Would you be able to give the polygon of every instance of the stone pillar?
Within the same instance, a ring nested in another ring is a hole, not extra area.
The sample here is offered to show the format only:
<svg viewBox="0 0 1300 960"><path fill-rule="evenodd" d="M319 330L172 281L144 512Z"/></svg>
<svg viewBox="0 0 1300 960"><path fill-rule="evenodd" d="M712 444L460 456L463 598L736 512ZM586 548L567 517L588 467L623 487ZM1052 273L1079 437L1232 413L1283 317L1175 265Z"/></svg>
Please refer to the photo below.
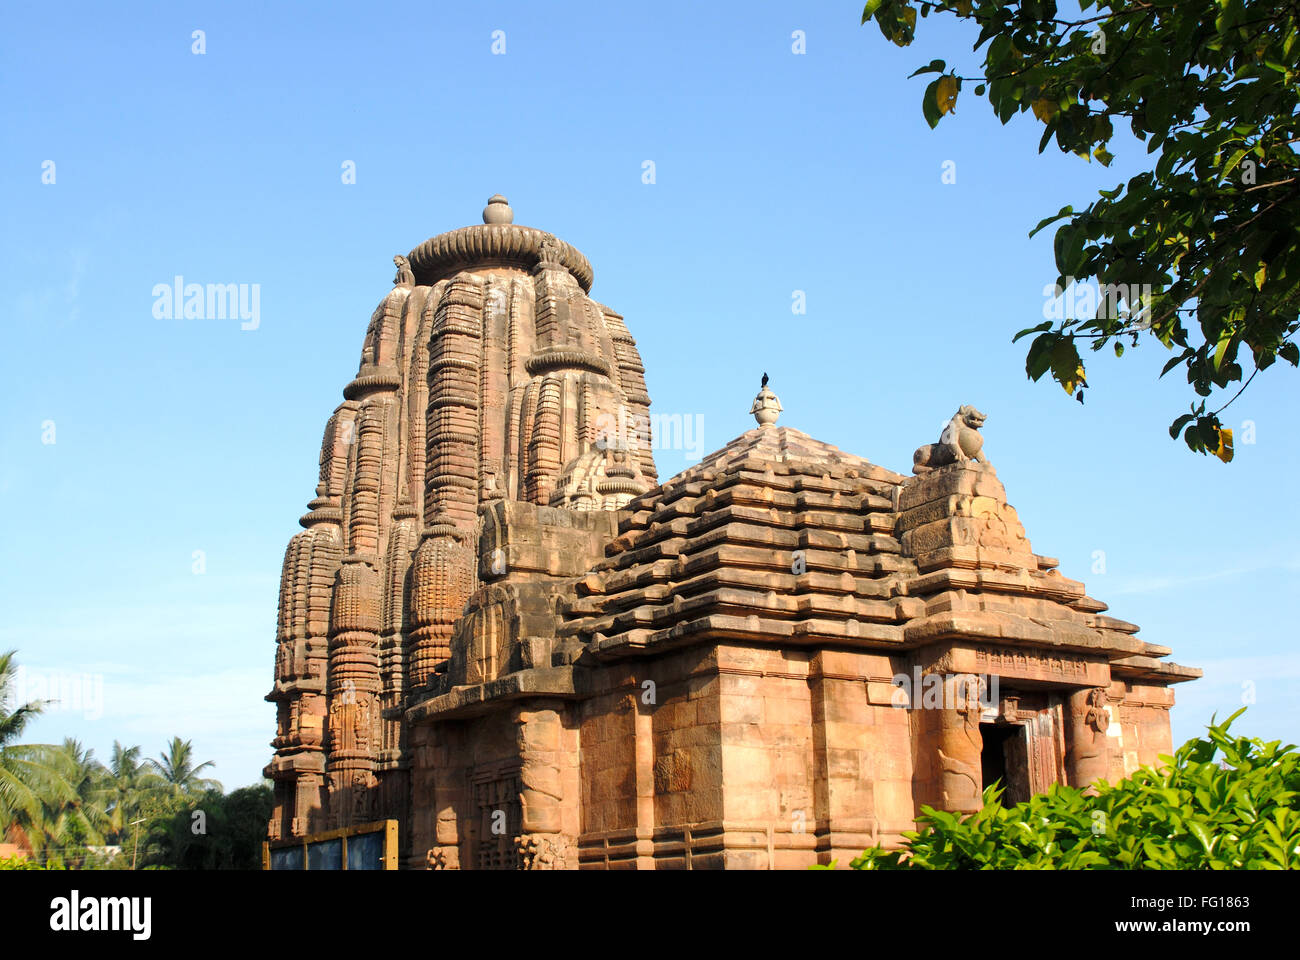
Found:
<svg viewBox="0 0 1300 960"><path fill-rule="evenodd" d="M635 737L634 752L636 801L636 870L652 870L656 868L654 853L654 832L656 816L654 721L655 704L646 702L642 696L636 696L634 705L635 715L634 725Z"/></svg>
<svg viewBox="0 0 1300 960"><path fill-rule="evenodd" d="M467 800L463 786L454 776L462 771L442 769L434 772L433 808L432 812L434 837L434 843L429 852L434 869L461 869L461 850L467 838L461 836L459 825L460 819L458 807L467 807Z"/></svg>
<svg viewBox="0 0 1300 960"><path fill-rule="evenodd" d="M516 726L517 747L521 763L519 775L521 808L520 853L526 869L572 869L577 867L576 842L563 833L563 806L565 799L561 783L561 769L563 746L563 705L540 702L513 708L512 719Z"/></svg>
<svg viewBox="0 0 1300 960"><path fill-rule="evenodd" d="M809 675L812 760L812 809L798 832L806 834L810 853L822 841L830 843L813 854L824 863L836 859L845 864L871 843L876 821L874 788L875 766L871 758L874 730L865 684L856 678L861 656L841 651L819 651L812 656ZM796 833L792 822L792 843L804 843L806 838Z"/></svg>
<svg viewBox="0 0 1300 960"><path fill-rule="evenodd" d="M462 864L459 818L465 805L464 768L451 765L451 759L459 754L459 737L455 730L426 723L414 726L410 732L411 751L413 756L412 781L412 833L410 866L417 869L460 869Z"/></svg>
<svg viewBox="0 0 1300 960"><path fill-rule="evenodd" d="M295 792L294 805L295 815L292 825L292 834L298 837L312 832L318 821L324 805L325 789L325 780L322 772L300 773L295 783Z"/></svg>
<svg viewBox="0 0 1300 960"><path fill-rule="evenodd" d="M1068 782L1072 787L1087 788L1091 793L1093 782L1107 777L1109 764L1108 735L1110 717L1105 688L1082 688L1071 693L1065 700L1065 735L1066 745L1065 768Z"/></svg>
<svg viewBox="0 0 1300 960"><path fill-rule="evenodd" d="M980 713L978 682L968 674L942 675L940 703L932 703L923 691L919 696L914 692L913 708L919 715L920 751L927 755L931 775L922 801L949 812L960 813L974 812L982 807L982 737L979 729Z"/></svg>

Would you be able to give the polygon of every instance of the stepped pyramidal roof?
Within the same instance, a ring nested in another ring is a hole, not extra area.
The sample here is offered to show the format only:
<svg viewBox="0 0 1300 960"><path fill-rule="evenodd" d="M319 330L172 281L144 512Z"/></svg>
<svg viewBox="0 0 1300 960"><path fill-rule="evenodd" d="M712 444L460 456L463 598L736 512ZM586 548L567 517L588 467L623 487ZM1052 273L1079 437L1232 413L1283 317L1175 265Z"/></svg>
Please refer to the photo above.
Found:
<svg viewBox="0 0 1300 960"><path fill-rule="evenodd" d="M584 638L595 652L642 648L709 631L726 631L730 636L800 643L852 642L854 646L909 649L952 635L1044 644L1072 652L1108 655L1113 670L1185 680L1200 674L1159 660L1171 650L1136 639L1137 625L1103 615L1107 605L1086 595L1083 583L1061 576L1056 559L1035 555L992 467L970 474L906 478L791 428L767 426L751 430L691 468L630 503L605 559L579 584L562 633Z"/></svg>

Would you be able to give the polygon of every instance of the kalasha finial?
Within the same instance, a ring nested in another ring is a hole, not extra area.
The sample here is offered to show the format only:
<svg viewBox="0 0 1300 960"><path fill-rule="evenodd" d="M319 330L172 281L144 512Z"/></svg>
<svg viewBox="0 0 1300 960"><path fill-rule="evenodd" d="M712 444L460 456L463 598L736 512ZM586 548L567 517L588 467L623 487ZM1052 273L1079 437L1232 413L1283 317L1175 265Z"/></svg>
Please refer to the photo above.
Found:
<svg viewBox="0 0 1300 960"><path fill-rule="evenodd" d="M504 195L496 194L489 199L482 215L483 223L488 224L509 224L513 222L513 211Z"/></svg>
<svg viewBox="0 0 1300 960"><path fill-rule="evenodd" d="M760 390L753 402L750 412L755 418L760 427L766 427L774 425L783 409L778 398L768 387L768 376L766 371L762 377Z"/></svg>

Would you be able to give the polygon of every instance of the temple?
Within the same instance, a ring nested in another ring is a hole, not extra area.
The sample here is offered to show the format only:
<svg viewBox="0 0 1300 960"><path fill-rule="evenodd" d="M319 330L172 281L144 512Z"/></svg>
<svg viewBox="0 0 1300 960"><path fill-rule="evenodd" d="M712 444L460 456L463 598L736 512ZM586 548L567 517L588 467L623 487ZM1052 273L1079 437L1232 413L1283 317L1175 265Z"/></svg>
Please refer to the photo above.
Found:
<svg viewBox="0 0 1300 960"><path fill-rule="evenodd" d="M622 315L590 298L594 271L580 251L542 230L516 225L504 197L490 198L481 223L438 235L395 260L397 277L369 320L358 371L325 427L316 494L286 552L280 591L274 690L278 719L270 766L276 800L268 838L278 841L393 818L405 868L610 869L781 868L848 860L875 843L896 844L924 804L959 812L978 808L983 787L998 780L1012 803L1051 786L1118 778L1170 751L1171 685L1201 673L1166 661L1168 648L1149 643L1032 547L983 448L984 414L965 405L904 476L778 423L782 407L766 378L750 409L757 426L662 484L652 459L645 369Z"/></svg>

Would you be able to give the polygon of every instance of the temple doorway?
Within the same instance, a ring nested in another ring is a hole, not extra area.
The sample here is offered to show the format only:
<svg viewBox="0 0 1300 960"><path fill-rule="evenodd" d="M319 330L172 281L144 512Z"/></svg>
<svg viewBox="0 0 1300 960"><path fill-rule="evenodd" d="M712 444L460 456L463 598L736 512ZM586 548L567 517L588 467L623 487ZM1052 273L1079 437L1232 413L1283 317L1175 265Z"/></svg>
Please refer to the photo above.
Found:
<svg viewBox="0 0 1300 960"><path fill-rule="evenodd" d="M1030 798L1031 792L1028 727L1022 723L993 722L980 724L982 743L981 758L982 784L985 788L999 781L1004 790L1000 800L1003 806L1013 806Z"/></svg>

